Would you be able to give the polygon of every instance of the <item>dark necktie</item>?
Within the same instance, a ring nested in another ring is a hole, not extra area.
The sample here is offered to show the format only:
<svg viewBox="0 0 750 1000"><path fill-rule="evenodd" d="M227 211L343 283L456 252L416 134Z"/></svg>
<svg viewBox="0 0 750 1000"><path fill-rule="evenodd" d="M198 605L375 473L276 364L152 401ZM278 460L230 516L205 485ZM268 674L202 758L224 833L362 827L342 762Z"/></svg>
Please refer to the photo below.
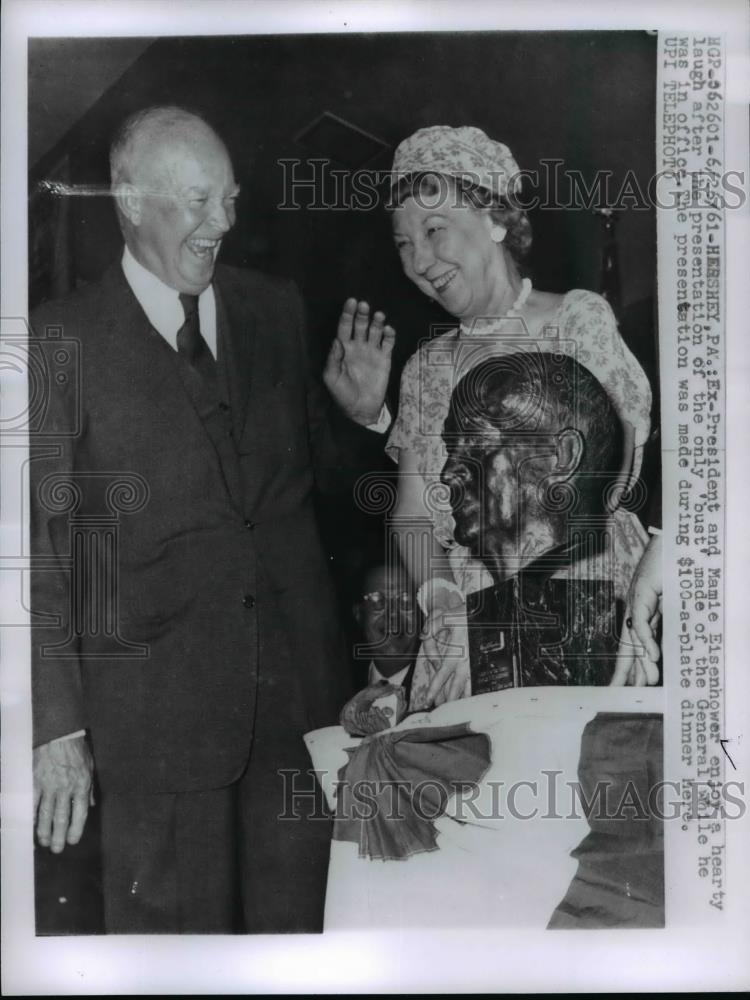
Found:
<svg viewBox="0 0 750 1000"><path fill-rule="evenodd" d="M185 321L177 333L177 347L180 354L203 379L207 386L215 387L217 375L217 368L216 361L200 331L198 300L197 296L179 293L179 299L185 314Z"/></svg>

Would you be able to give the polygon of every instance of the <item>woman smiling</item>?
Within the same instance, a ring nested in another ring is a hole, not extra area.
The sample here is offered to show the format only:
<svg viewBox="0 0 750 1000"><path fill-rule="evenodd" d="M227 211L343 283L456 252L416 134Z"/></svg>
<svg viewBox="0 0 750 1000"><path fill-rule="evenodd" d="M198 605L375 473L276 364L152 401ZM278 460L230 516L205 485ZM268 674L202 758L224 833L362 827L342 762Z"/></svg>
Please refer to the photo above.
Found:
<svg viewBox="0 0 750 1000"><path fill-rule="evenodd" d="M594 374L608 394L624 429L623 474L630 484L639 473L643 448L650 431L651 390L646 375L619 335L613 311L602 296L580 288L562 295L535 289L521 270L532 241L531 224L516 202L521 172L508 148L474 127L437 126L418 130L398 146L393 163L390 205L394 241L406 277L459 321L454 329L425 341L405 365L401 381L399 411L385 448L399 468L398 495L391 522L397 534L400 553L415 586L426 618L425 636L413 681L411 708L420 708L471 694L465 630L465 595L492 584L486 569L455 538L449 495L439 478L447 457L442 432L453 389L466 372L491 355L547 352L568 354ZM612 579L615 596L624 600L648 538L636 515L618 508L611 516L611 562L604 566L599 554L578 570ZM368 306L350 299L341 318L344 330L367 324ZM528 538L519 554L516 570L539 554L537 540ZM383 331L384 315L375 313L371 329L376 335Z"/></svg>

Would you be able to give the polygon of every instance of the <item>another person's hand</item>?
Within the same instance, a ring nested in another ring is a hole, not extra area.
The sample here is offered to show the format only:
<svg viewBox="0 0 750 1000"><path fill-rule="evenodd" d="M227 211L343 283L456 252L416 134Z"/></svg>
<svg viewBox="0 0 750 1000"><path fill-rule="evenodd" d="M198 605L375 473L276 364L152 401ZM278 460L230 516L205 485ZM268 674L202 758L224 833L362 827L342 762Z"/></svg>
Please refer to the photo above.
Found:
<svg viewBox="0 0 750 1000"><path fill-rule="evenodd" d="M50 742L34 748L33 760L34 811L36 819L36 832L39 845L50 848L53 853L62 853L66 843L72 845L78 843L82 835L88 813L89 806L94 804L92 787L93 771L93 761L84 737L80 736L65 740Z"/></svg>
<svg viewBox="0 0 750 1000"><path fill-rule="evenodd" d="M643 555L632 580L626 605L625 618L612 685L653 685L659 682L659 671L658 664L661 654L658 642L658 635L662 609L662 551L661 534L653 536Z"/></svg>
<svg viewBox="0 0 750 1000"><path fill-rule="evenodd" d="M339 320L336 337L332 343L323 374L324 381L331 395L349 418L364 426L376 423L385 400L391 366L391 357L396 335L394 329L385 323L385 314L376 311L371 322L369 304L350 297L345 303Z"/></svg>
<svg viewBox="0 0 750 1000"><path fill-rule="evenodd" d="M471 696L471 680L465 603L454 602L451 608L438 607L429 615L424 629L421 653L431 663L434 674L426 694L426 707L437 706L447 702Z"/></svg>

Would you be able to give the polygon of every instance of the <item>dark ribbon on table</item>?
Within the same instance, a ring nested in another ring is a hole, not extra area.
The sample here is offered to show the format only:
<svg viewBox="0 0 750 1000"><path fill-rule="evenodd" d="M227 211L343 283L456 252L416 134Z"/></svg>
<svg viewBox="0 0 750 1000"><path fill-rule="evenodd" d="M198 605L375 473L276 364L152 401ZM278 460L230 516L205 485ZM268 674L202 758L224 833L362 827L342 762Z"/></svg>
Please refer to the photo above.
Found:
<svg viewBox="0 0 750 1000"><path fill-rule="evenodd" d="M391 731L365 738L359 746L348 750L349 762L340 769L333 839L357 843L360 857L381 860L406 859L412 855L437 849L437 834L433 822L444 813L448 798L455 792L465 792L476 785L487 772L491 761L491 742L487 734L472 732L467 724L449 726L417 728Z"/></svg>

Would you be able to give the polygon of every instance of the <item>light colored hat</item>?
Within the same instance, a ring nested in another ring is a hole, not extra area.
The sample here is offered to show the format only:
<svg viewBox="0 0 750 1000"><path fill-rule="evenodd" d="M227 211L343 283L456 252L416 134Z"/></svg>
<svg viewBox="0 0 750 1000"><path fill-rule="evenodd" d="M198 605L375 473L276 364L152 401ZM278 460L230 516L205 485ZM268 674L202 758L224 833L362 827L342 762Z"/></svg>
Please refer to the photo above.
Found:
<svg viewBox="0 0 750 1000"><path fill-rule="evenodd" d="M507 146L491 139L479 128L469 126L454 128L447 126L435 126L420 129L399 144L394 157L391 184L396 184L405 175L428 172L461 178L490 191L493 195L505 198L518 192L521 182L518 165Z"/></svg>

